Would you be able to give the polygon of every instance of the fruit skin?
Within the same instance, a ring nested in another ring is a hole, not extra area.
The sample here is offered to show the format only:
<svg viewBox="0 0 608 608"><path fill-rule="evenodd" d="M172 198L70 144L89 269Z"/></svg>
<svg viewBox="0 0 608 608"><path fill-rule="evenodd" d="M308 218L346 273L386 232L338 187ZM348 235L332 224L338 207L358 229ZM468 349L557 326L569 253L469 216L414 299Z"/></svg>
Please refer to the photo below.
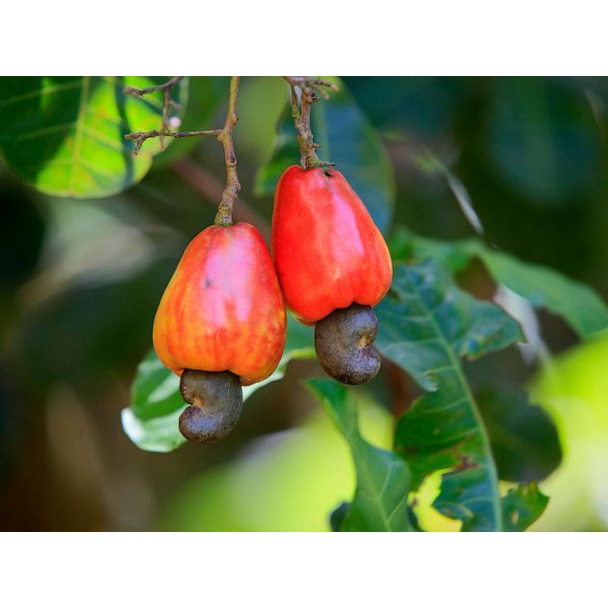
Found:
<svg viewBox="0 0 608 608"><path fill-rule="evenodd" d="M386 295L392 280L392 264L387 245L363 203L339 171L321 168L306 169L291 165L282 175L276 187L272 227L272 250L277 273L286 302L302 323L313 324L337 309L349 307L353 303L374 307Z"/></svg>
<svg viewBox="0 0 608 608"><path fill-rule="evenodd" d="M229 226L209 226L196 236L187 247L161 299L154 322L153 341L157 355L164 365L180 376L185 369L213 372L229 371L239 377L242 385L252 384L268 377L277 366L284 348L286 331L286 319L285 306L268 248L256 228L245 222Z"/></svg>

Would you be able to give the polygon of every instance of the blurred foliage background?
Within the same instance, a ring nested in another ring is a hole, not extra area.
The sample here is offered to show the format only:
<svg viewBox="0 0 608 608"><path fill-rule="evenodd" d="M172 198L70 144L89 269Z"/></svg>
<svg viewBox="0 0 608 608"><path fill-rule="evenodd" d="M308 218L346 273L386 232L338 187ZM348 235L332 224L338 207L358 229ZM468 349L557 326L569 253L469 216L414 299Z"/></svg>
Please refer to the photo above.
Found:
<svg viewBox="0 0 608 608"><path fill-rule="evenodd" d="M151 160L152 168L140 183L108 198L80 200L41 194L19 180L9 168L19 150L11 150L0 170L0 524L2 530L327 530L329 511L352 496L354 477L347 446L300 379L323 374L314 361L292 361L284 380L261 389L247 402L241 424L222 444L203 446L187 445L167 455L140 451L121 430L120 412L130 401L130 387L137 365L150 347L153 312L187 242L212 221L225 176L221 150L213 139L178 140ZM458 193L471 203L484 229L486 242L526 261L546 265L593 287L606 300L608 296L608 147L608 80L601 78L345 77L348 98L331 106L333 134L324 135L320 120L315 130L318 140L342 141L361 164L369 151L352 152L350 127L354 114L380 137L395 178L384 176L384 190L371 188L368 198L387 202L376 209L388 237L401 225L419 235L450 240L474 236L474 230L457 200ZM608 530L608 332L580 340L559 317L540 311L541 334L553 355L541 366L510 349L465 366L488 426L501 478L514 481L542 480L540 487L552 500L533 530ZM288 89L279 77L243 78L235 140L242 190L241 217L267 229L273 201L261 170L272 158L276 145L294 146L295 135L281 126ZM391 411L401 413L417 392L410 379L388 362L377 380L356 391L365 436L378 445L390 445ZM183 129L210 128L223 123L228 78L191 77ZM492 297L494 287L482 264L474 263L458 278L476 297ZM417 515L431 529L453 529L453 524L424 507ZM531 406L519 387L530 389ZM0 124L3 83L0 78ZM429 503L435 489L428 483Z"/></svg>

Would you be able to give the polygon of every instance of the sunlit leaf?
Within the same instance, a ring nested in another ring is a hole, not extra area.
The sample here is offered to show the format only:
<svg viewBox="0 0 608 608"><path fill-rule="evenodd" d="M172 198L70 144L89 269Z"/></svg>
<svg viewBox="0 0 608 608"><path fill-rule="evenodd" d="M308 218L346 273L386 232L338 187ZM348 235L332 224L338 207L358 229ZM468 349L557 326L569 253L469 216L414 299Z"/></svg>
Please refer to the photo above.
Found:
<svg viewBox="0 0 608 608"><path fill-rule="evenodd" d="M19 177L42 192L57 196L81 198L105 197L121 191L142 179L150 167L153 156L161 150L159 139L148 140L137 157L133 156L134 142L123 139L126 133L137 131L146 131L160 128L162 112L162 93L154 93L137 100L122 93L125 86L146 87L167 81L165 77L49 77L8 77L3 79L0 91L0 147L6 163ZM186 80L173 90L174 100L185 103Z"/></svg>
<svg viewBox="0 0 608 608"><path fill-rule="evenodd" d="M332 529L343 531L412 531L412 526L409 520L407 499L410 485L410 475L407 465L402 458L393 452L375 447L364 440L359 431L358 416L355 405L349 395L347 388L330 379L314 379L306 382L307 386L317 395L328 414L348 442L352 453L357 479L356 493L350 505L342 504L332 514L331 518Z"/></svg>
<svg viewBox="0 0 608 608"><path fill-rule="evenodd" d="M501 526L500 501L497 474L488 438L460 361L461 357L473 359L511 344L522 337L518 324L499 308L488 302L477 301L454 284L448 272L429 260L416 264L396 264L392 288L388 295L376 308L380 330L376 342L381 353L406 370L427 393L418 399L407 413L398 420L395 436L395 449L407 459L412 473L412 490L416 490L427 476L436 471L450 470L442 476L441 492L433 506L446 516L463 520L463 530L499 530Z"/></svg>
<svg viewBox="0 0 608 608"><path fill-rule="evenodd" d="M133 387L132 405L122 411L123 429L130 439L143 450L162 452L167 452L175 449L187 441L178 430L178 418L186 406L179 392L179 378L172 372L163 366L152 349L139 365ZM289 315L286 347L280 362L273 374L263 381L243 388L243 400L247 399L255 392L267 384L279 380L284 376L287 364L293 359L314 358L311 328L298 323Z"/></svg>
<svg viewBox="0 0 608 608"><path fill-rule="evenodd" d="M524 531L531 525L542 515L549 502L549 498L541 493L536 483L522 484L513 489L509 490L506 496L501 499L501 503L503 516L503 531L512 532Z"/></svg>
<svg viewBox="0 0 608 608"><path fill-rule="evenodd" d="M340 87L340 91L332 94L330 100L323 100L313 106L311 123L316 142L322 146L317 153L322 160L335 163L335 168L343 174L365 204L381 231L386 231L390 225L393 213L395 191L394 174L390 160L377 132L356 104L344 83L337 78L330 79ZM299 163L300 155L290 107L287 107L277 127L278 134L274 153L268 164L259 171L256 177L255 190L258 195L271 195L281 174L288 166Z"/></svg>

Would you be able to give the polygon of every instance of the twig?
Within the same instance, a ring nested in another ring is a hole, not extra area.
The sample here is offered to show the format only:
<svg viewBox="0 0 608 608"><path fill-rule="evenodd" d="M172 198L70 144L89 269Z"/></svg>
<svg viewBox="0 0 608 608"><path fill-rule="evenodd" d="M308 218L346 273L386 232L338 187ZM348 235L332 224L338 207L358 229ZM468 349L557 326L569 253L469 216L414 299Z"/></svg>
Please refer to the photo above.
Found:
<svg viewBox="0 0 608 608"><path fill-rule="evenodd" d="M316 153L316 149L321 147L313 141L313 135L310 122L310 116L312 104L319 100L319 96L329 100L329 91L335 92L339 90L336 85L322 79L299 76L284 76L291 89L291 98L292 112L301 154L301 163L304 168L323 167L333 166L334 163L325 162L320 160ZM298 88L301 93L298 95Z"/></svg>
<svg viewBox="0 0 608 608"><path fill-rule="evenodd" d="M327 100L331 97L328 90L332 92L339 92L339 87L335 84L319 78L314 78L299 76L285 76L283 77L291 86L306 87L311 89L316 93Z"/></svg>
<svg viewBox="0 0 608 608"><path fill-rule="evenodd" d="M215 219L215 225L232 225L232 208L235 201L241 188L237 172L237 161L232 136L233 130L238 121L237 99L240 81L240 77L232 76L230 84L230 89L228 107L224 126L216 138L223 144L226 169L226 187L223 192L222 196Z"/></svg>
<svg viewBox="0 0 608 608"><path fill-rule="evenodd" d="M125 140L135 140L136 144L134 150L134 154L136 154L140 151L143 144L147 139L158 137L171 137L176 139L197 136L213 136L217 137L222 131L221 129L217 129L197 131L179 132L164 131L162 130L154 130L143 132L130 133L125 135Z"/></svg>
<svg viewBox="0 0 608 608"><path fill-rule="evenodd" d="M232 135L234 128L238 122L237 100L240 80L238 76L231 77L228 107L225 122L222 128L196 131L170 132L169 108L176 105L170 98L171 89L184 77L174 77L162 85L140 89L129 87L125 88L123 92L140 97L147 93L162 90L164 95L163 114L160 129L143 132L137 132L126 134L125 139L135 141L134 155L138 153L146 140L155 137L161 138L161 145L164 137L179 138L197 136L214 136L223 145L226 170L226 186L223 190L215 219L215 225L230 226L233 222L232 216L233 206L241 188L237 172L237 162Z"/></svg>
<svg viewBox="0 0 608 608"><path fill-rule="evenodd" d="M178 76L170 79L166 82L162 84L148 87L141 89L136 87L130 86L124 88L122 93L130 95L134 97L139 98L146 94L159 91L169 91L185 77L181 76Z"/></svg>
<svg viewBox="0 0 608 608"><path fill-rule="evenodd" d="M151 93L161 91L163 92L163 106L160 130L153 130L145 132L130 133L125 135L125 140L135 140L135 147L132 154L137 155L140 151L144 142L149 138L158 137L160 138L161 149L165 150L165 143L164 138L168 136L175 138L176 134L170 132L171 123L170 116L170 109L179 108L179 105L171 99L171 92L174 86L178 84L184 77L178 76L170 79L163 84L142 88L130 86L124 88L123 93L136 98L140 98L145 95ZM216 135L215 133L197 132L186 133L179 134L180 138L197 134L204 135L212 134Z"/></svg>

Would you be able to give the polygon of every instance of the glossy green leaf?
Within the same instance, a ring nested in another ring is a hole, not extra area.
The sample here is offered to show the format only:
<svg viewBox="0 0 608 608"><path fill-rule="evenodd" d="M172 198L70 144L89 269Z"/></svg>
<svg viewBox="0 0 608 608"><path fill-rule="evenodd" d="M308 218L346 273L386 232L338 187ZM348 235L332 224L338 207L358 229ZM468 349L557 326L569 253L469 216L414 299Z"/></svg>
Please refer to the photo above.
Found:
<svg viewBox="0 0 608 608"><path fill-rule="evenodd" d="M418 236L401 229L392 240L392 253L400 259L415 257L433 257L441 266L446 266L457 272L465 268L473 258L481 259L495 280L527 300L536 308L544 308L553 313L562 316L569 325L583 338L608 327L608 307L593 289L550 268L522 261L509 254L491 249L478 239L469 239L458 241L441 241Z"/></svg>
<svg viewBox="0 0 608 608"><path fill-rule="evenodd" d="M549 502L549 498L541 493L536 483L522 484L508 491L507 495L502 498L501 503L503 518L503 530L509 532L519 532L524 531L538 519L543 513Z"/></svg>
<svg viewBox="0 0 608 608"><path fill-rule="evenodd" d="M395 435L395 449L407 459L412 473L412 489L416 490L427 476L436 471L446 471L442 478L441 492L434 505L443 515L463 520L463 530L501 530L501 520L497 473L488 437L460 361L461 357L472 359L508 346L523 337L518 324L499 308L488 302L478 301L457 287L448 272L429 260L416 264L396 264L391 292L376 308L379 325L379 331L376 343L381 353L408 372L427 393L418 399L407 413L398 420Z"/></svg>
<svg viewBox="0 0 608 608"><path fill-rule="evenodd" d="M319 156L322 160L335 163L335 168L341 171L367 207L381 231L387 231L391 223L394 205L395 183L392 165L378 134L356 103L344 83L336 78L331 78L340 88L339 93L332 93L330 100L322 100L312 108L311 124L316 143L320 144ZM275 151L269 163L258 172L254 185L257 195L271 195L281 174L288 166L299 163L300 155L290 107L288 106L278 124Z"/></svg>
<svg viewBox="0 0 608 608"><path fill-rule="evenodd" d="M178 430L178 418L186 406L179 392L179 378L162 364L152 349L139 365L133 387L132 405L122 410L122 422L124 431L134 443L143 450L159 452L172 451L187 441ZM315 358L314 349L312 345L312 328L299 324L289 315L286 346L280 362L273 374L263 381L243 388L243 400L247 399L255 392L267 384L279 380L284 376L287 364L293 359Z"/></svg>
<svg viewBox="0 0 608 608"><path fill-rule="evenodd" d="M375 447L364 440L359 431L357 409L346 387L328 379L313 379L305 383L319 399L330 417L348 442L352 453L357 479L356 493L350 505L342 504L333 513L330 519L333 530L345 531L411 531L412 527L408 517L408 507L407 500L410 484L410 475L407 465L402 458L393 452Z"/></svg>
<svg viewBox="0 0 608 608"><path fill-rule="evenodd" d="M137 100L122 93L125 86L147 87L167 81L165 77L49 77L8 77L3 79L0 91L0 146L4 159L11 170L33 187L47 194L64 197L87 198L104 197L121 191L142 179L151 166L153 155L161 150L159 139L147 140L138 156L133 156L134 142L124 140L125 133L151 130L160 128L162 112L162 93L154 93ZM183 104L187 85L185 79L174 91L173 98Z"/></svg>

